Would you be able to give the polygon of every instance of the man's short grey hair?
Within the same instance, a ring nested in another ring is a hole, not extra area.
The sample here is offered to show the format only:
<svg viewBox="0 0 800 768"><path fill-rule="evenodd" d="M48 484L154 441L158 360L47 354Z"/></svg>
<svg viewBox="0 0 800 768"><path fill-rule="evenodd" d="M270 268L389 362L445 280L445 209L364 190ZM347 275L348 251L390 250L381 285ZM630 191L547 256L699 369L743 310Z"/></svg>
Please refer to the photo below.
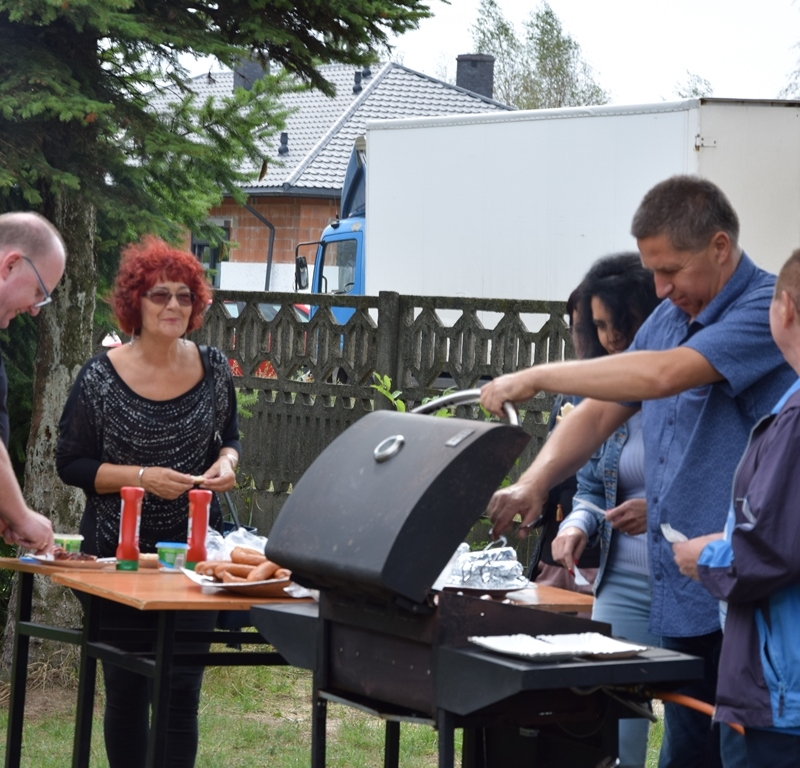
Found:
<svg viewBox="0 0 800 768"><path fill-rule="evenodd" d="M777 278L775 288L775 297L779 296L782 291L786 290L797 308L800 309L800 248L793 251L789 258L782 267Z"/></svg>
<svg viewBox="0 0 800 768"><path fill-rule="evenodd" d="M697 252L705 248L716 233L721 231L727 234L733 246L738 247L739 219L730 202L721 189L711 182L695 176L683 175L672 177L656 185L644 197L633 218L631 233L637 240L665 235L673 248L679 251Z"/></svg>
<svg viewBox="0 0 800 768"><path fill-rule="evenodd" d="M66 250L62 237L56 228L49 220L37 213L31 212L12 212L0 214L0 255L12 249L18 249L31 260L36 261L60 248L66 255Z"/></svg>

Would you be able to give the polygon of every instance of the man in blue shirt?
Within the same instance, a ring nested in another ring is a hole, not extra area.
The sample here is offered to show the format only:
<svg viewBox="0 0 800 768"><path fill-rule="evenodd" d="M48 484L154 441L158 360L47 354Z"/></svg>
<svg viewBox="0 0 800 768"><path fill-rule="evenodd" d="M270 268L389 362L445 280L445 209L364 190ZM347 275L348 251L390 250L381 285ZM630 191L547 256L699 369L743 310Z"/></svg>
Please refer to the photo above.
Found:
<svg viewBox="0 0 800 768"><path fill-rule="evenodd" d="M662 636L664 645L706 658L706 679L681 691L712 704L721 636L716 602L700 585L678 572L669 543L662 538L661 523L667 523L691 538L722 530L727 512L730 484L751 428L759 417L769 411L794 378L769 334L769 310L775 278L757 267L738 246L738 217L726 197L713 183L695 177L677 176L658 184L643 199L631 225L645 266L653 272L657 294L666 299L642 326L628 352L599 359L542 365L501 377L483 387L481 404L493 413L501 413L504 401L521 402L541 391L562 392L586 398L560 426L516 484L494 494L488 509L497 534L508 528L517 513L522 517L521 536L537 517L549 487L582 466L609 435L641 407L643 423L648 538L652 596L651 633ZM709 718L671 703L665 706L665 731L659 768L704 768L720 764L717 745L709 742ZM568 567L581 555L580 546L564 558Z"/></svg>

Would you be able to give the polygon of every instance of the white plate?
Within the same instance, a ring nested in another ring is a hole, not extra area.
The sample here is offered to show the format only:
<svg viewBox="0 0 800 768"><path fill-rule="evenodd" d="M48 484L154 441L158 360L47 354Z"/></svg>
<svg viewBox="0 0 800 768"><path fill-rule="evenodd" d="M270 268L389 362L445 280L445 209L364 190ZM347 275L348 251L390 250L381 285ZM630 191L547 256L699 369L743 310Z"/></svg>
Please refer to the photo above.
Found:
<svg viewBox="0 0 800 768"><path fill-rule="evenodd" d="M185 568L181 568L180 571L193 582L201 587L216 591L217 589L222 587L222 584L211 577L201 575L192 570Z"/></svg>
<svg viewBox="0 0 800 768"><path fill-rule="evenodd" d="M530 659L555 660L570 658L577 656L596 659L628 658L646 650L646 646L637 645L618 640L596 633L589 633L532 636L524 634L489 636L473 636L468 638L470 642L493 651Z"/></svg>
<svg viewBox="0 0 800 768"><path fill-rule="evenodd" d="M288 578L261 581L245 582L224 582L220 585L224 590L238 594L251 597L274 598L281 598L292 597L285 590L291 583L289 578Z"/></svg>
<svg viewBox="0 0 800 768"><path fill-rule="evenodd" d="M213 578L198 574L194 571L182 567L181 571L191 580L205 589L222 590L253 597L287 597L292 596L284 591L291 583L289 578L247 582L220 582Z"/></svg>
<svg viewBox="0 0 800 768"><path fill-rule="evenodd" d="M571 658L576 655L567 649L560 648L540 640L530 635L522 634L513 635L483 636L468 636L469 641L481 647L496 652L528 659L552 661Z"/></svg>
<svg viewBox="0 0 800 768"><path fill-rule="evenodd" d="M648 647L616 639L594 632L585 633L550 635L538 635L537 638L557 646L567 645L579 655L599 659L632 657L643 651Z"/></svg>

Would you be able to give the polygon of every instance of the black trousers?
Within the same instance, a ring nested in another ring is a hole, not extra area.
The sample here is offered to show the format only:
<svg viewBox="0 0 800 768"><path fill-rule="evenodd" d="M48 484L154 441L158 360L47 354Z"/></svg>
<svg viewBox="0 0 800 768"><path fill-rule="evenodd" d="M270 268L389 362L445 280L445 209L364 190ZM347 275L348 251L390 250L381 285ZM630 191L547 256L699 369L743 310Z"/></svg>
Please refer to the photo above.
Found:
<svg viewBox="0 0 800 768"><path fill-rule="evenodd" d="M102 666L106 695L104 722L104 739L110 768L143 768L146 762L150 725L150 713L153 689L152 680L104 662ZM194 768L198 747L198 712L204 667L177 667L173 669L167 729L166 764L172 768ZM157 613L142 611L109 601L103 601L100 605L100 628L126 629L155 629L157 625ZM180 611L176 619L176 631L196 630L209 631L214 629L218 613L213 611ZM154 642L124 641L114 643L124 650L132 652L154 652ZM177 643L175 653L184 652L202 653L209 651L210 643Z"/></svg>
<svg viewBox="0 0 800 768"><path fill-rule="evenodd" d="M757 768L795 768L800 762L800 735L791 734L750 728L746 728L744 738L749 766Z"/></svg>
<svg viewBox="0 0 800 768"><path fill-rule="evenodd" d="M665 703L664 734L659 761L659 768L721 768L719 737L719 726L713 723L709 716L673 703ZM713 704L715 700L718 662L722 636L720 630L708 635L678 638L662 637L662 646L680 652L702 657L705 661L704 678L689 683L675 692Z"/></svg>

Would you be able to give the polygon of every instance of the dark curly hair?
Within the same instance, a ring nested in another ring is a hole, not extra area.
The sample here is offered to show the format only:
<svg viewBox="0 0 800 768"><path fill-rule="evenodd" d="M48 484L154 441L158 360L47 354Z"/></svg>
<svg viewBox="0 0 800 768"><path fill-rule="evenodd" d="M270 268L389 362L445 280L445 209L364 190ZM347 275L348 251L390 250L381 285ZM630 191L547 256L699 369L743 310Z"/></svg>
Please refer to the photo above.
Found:
<svg viewBox="0 0 800 768"><path fill-rule="evenodd" d="M625 339L626 347L631 343L638 329L661 301L656 294L652 272L643 267L638 253L630 252L606 256L596 261L581 282L578 315L577 333L587 353L585 357L596 357L608 354L599 343L597 331L592 320L591 299L598 297L608 309L614 327Z"/></svg>
<svg viewBox="0 0 800 768"><path fill-rule="evenodd" d="M212 290L207 282L203 268L198 259L190 253L174 247L154 236L145 236L141 242L129 245L123 251L112 294L109 301L120 328L124 333L135 334L141 330L141 302L143 294L161 280L184 283L195 296L187 329L190 333L201 327L205 310L212 297Z"/></svg>

